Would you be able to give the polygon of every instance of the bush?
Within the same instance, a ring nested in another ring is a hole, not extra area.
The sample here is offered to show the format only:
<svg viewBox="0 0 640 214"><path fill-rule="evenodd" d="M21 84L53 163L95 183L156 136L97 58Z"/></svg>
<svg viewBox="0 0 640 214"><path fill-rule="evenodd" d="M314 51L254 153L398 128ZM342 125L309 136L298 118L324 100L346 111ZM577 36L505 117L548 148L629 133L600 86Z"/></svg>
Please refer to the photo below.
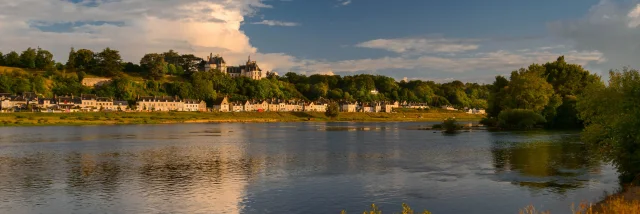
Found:
<svg viewBox="0 0 640 214"><path fill-rule="evenodd" d="M498 123L498 122L497 118L492 117L490 118L482 118L479 123L485 126L490 127L496 127Z"/></svg>
<svg viewBox="0 0 640 214"><path fill-rule="evenodd" d="M514 109L510 110L505 110L501 112L498 116L497 125L499 128L506 129L513 129L517 130L530 129L534 128L537 125L546 122L545 118L541 115L537 113L532 110L522 109Z"/></svg>
<svg viewBox="0 0 640 214"><path fill-rule="evenodd" d="M338 117L340 109L339 105L336 103L333 103L329 104L325 113L325 116L332 118L334 118Z"/></svg>
<svg viewBox="0 0 640 214"><path fill-rule="evenodd" d="M454 118L446 118L442 124L442 127L445 131L445 133L454 133L462 128L462 126L458 124L456 119Z"/></svg>

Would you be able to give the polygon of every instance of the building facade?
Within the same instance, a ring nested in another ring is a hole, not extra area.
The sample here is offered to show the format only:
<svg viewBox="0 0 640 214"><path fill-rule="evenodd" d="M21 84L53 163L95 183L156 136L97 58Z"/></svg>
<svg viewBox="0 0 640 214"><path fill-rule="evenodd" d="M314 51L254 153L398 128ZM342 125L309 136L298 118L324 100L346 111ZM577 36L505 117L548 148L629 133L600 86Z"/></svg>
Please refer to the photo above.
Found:
<svg viewBox="0 0 640 214"><path fill-rule="evenodd" d="M232 77L247 77L252 79L257 80L264 78L265 76L256 61L252 61L250 57L247 62L243 65L235 66L227 66L226 62L223 57L218 54L214 56L211 52L209 57L208 56L206 61L204 61L204 71L208 71L217 70L221 72L229 75Z"/></svg>

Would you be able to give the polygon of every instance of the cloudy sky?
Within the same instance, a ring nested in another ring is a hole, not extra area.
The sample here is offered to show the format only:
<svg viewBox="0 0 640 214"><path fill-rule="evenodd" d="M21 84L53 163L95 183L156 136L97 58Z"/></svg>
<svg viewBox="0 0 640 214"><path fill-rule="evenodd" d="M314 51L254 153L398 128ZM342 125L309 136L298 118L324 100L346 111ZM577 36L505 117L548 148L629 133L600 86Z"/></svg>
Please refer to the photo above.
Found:
<svg viewBox="0 0 640 214"><path fill-rule="evenodd" d="M613 68L636 67L640 54L640 0L538 0L534 1L512 0L394 0L119 0L0 0L0 51L20 50L36 46L53 51L58 61L65 62L70 47L91 49L97 51L109 47L119 50L126 61L138 62L145 53L166 51L170 49L203 57L211 52L222 54L228 63L237 64L244 62L249 55L265 69L274 70L281 74L291 71L308 74L319 73L343 75L365 73L388 75L398 79L418 79L444 81L455 79L473 82L490 82L495 75L504 74L532 63L543 63L564 55L568 61L580 64L593 71L601 73Z"/></svg>

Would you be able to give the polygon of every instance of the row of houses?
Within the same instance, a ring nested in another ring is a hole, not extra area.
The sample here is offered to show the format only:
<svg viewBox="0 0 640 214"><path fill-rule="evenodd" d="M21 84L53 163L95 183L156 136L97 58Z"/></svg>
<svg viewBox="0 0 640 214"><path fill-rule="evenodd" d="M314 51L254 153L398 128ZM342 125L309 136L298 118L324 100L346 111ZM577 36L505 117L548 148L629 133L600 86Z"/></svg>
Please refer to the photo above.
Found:
<svg viewBox="0 0 640 214"><path fill-rule="evenodd" d="M324 101L307 102L298 100L252 100L232 102L226 97L220 98L214 101L213 107L213 111L220 112L251 112L256 111L261 112L265 111L276 112L327 112L328 102Z"/></svg>
<svg viewBox="0 0 640 214"><path fill-rule="evenodd" d="M108 111L171 111L200 112L210 111L223 112L262 112L266 111L275 112L326 112L329 101L322 99L318 101L284 100L253 100L232 102L226 97L215 100L212 109L208 109L206 104L203 100L184 99L174 96L153 96L137 97L134 103L107 97L99 97L93 94L82 94L78 96L64 96L49 98L42 98L33 93L24 93L20 95L13 95L0 93L0 111L5 112L10 112L27 110L49 112L85 112ZM384 112L389 113L398 108L413 109L429 109L427 103L395 102L339 102L341 112L364 112L373 113ZM486 114L484 109L463 109L470 114ZM442 109L453 110L458 110L449 106L443 106Z"/></svg>
<svg viewBox="0 0 640 214"><path fill-rule="evenodd" d="M159 97L155 96L151 97L138 97L134 105L130 105L129 101L118 100L108 97L99 97L93 94L82 94L79 96L56 96L49 98L38 97L35 93L24 93L21 95L4 94L0 94L0 111L5 112L25 111L56 112L85 112L108 111L189 111L193 112L198 111L207 111L206 102L202 101L187 99L181 99L177 97L169 97L165 96Z"/></svg>

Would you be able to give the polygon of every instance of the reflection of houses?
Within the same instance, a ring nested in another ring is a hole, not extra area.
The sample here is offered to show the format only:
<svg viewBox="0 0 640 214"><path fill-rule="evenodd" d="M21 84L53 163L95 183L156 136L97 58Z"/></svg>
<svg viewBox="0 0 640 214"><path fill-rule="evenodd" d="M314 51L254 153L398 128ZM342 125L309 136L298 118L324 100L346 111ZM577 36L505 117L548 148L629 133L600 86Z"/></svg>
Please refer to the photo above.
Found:
<svg viewBox="0 0 640 214"><path fill-rule="evenodd" d="M262 71L259 67L256 61L251 61L250 56L248 60L244 65L236 66L227 66L225 61L222 56L218 55L213 56L212 52L207 58L207 61L204 61L204 70L207 71L213 70L217 70L224 73L229 75L232 77L247 77L256 80L262 79L264 77Z"/></svg>

